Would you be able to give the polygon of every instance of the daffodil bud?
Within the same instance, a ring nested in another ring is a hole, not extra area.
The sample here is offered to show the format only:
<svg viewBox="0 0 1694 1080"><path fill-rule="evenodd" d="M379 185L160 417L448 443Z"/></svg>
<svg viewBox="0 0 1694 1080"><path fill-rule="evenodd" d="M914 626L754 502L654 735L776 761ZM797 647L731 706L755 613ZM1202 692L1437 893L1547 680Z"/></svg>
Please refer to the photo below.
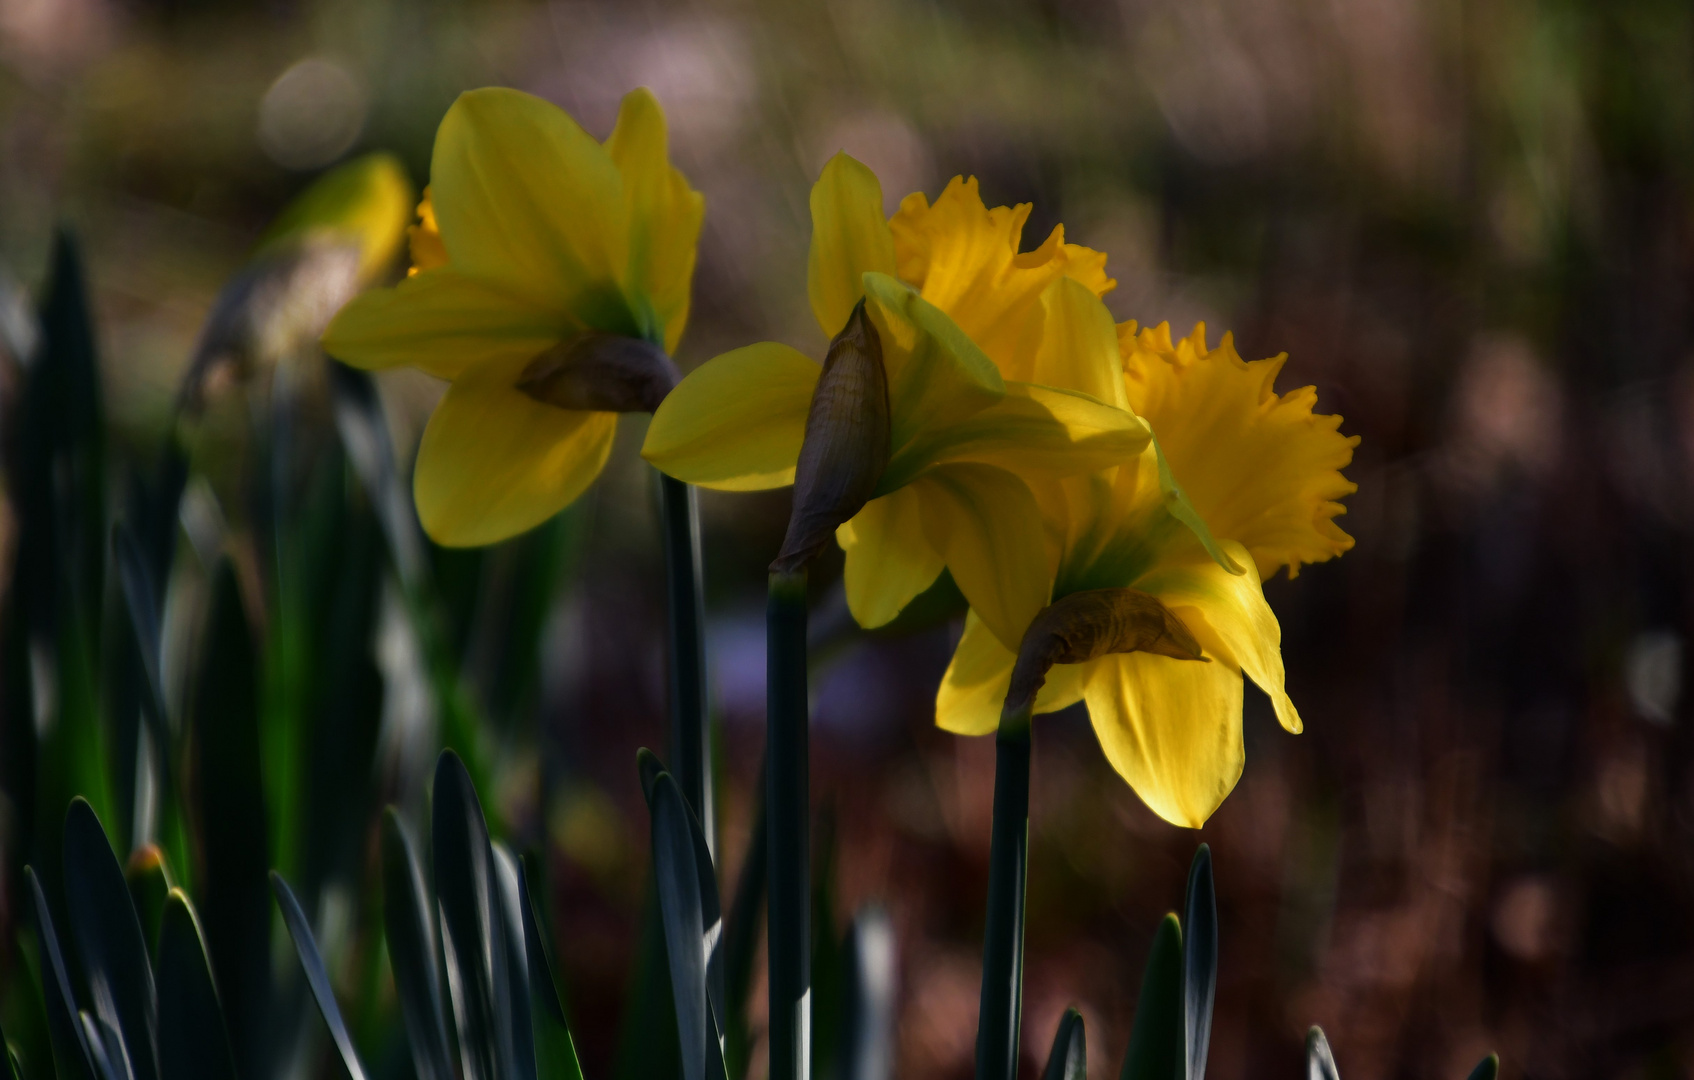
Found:
<svg viewBox="0 0 1694 1080"><path fill-rule="evenodd" d="M889 391L879 335L861 300L831 345L812 396L796 471L791 516L783 546L771 569L782 574L799 570L829 541L838 527L858 512L874 493L892 453Z"/></svg>
<svg viewBox="0 0 1694 1080"><path fill-rule="evenodd" d="M1038 614L1025 632L1011 677L1003 713L1005 717L1030 710L1050 668L1056 664L1078 664L1110 654L1143 651L1182 660L1207 661L1197 640L1183 623L1155 597L1131 588L1108 588L1073 593L1049 605Z"/></svg>
<svg viewBox="0 0 1694 1080"><path fill-rule="evenodd" d="M535 357L522 372L516 387L533 399L568 410L606 412L654 411L680 378L673 363L660 347L641 339L589 330L565 340Z"/></svg>
<svg viewBox="0 0 1694 1080"><path fill-rule="evenodd" d="M220 292L205 323L179 392L178 408L197 414L213 389L247 378L315 345L332 316L358 292L361 251L357 244L334 238L314 238L261 255L228 282Z"/></svg>

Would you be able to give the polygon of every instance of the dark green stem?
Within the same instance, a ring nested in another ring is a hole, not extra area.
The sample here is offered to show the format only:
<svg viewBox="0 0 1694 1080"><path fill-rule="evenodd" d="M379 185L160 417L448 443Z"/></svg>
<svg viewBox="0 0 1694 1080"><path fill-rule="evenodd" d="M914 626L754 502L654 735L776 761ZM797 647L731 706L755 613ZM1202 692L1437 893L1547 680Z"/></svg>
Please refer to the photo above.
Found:
<svg viewBox="0 0 1694 1080"><path fill-rule="evenodd" d="M699 819L708 847L715 853L711 747L706 692L701 550L696 493L688 484L660 473L670 637L670 672L671 766L684 796Z"/></svg>
<svg viewBox="0 0 1694 1080"><path fill-rule="evenodd" d="M809 883L809 792L806 574L803 570L770 574L767 616L767 677L766 810L769 868L768 894L769 1080L807 1080L810 1074Z"/></svg>
<svg viewBox="0 0 1694 1080"><path fill-rule="evenodd" d="M1003 716L998 733L989 880L976 1059L976 1080L1016 1080L1021 1006L1031 748L1031 713L1027 707Z"/></svg>

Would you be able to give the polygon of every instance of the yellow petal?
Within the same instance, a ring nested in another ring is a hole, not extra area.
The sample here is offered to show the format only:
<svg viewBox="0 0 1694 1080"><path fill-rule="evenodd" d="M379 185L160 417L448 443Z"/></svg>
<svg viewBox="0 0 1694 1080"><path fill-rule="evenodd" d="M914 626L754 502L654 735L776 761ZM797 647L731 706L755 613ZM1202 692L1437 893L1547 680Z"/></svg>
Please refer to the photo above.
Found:
<svg viewBox="0 0 1694 1080"><path fill-rule="evenodd" d="M614 413L568 411L543 404L513 388L527 360L476 366L455 381L431 417L420 444L414 478L414 493L420 520L431 537L446 546L477 546L501 541L541 523L576 499L600 473L610 452L618 418Z"/></svg>
<svg viewBox="0 0 1694 1080"><path fill-rule="evenodd" d="M1252 559L1238 543L1223 540L1224 548L1246 567L1246 573L1234 576L1210 559L1192 558L1178 565L1162 565L1137 579L1133 586L1155 596L1180 617L1215 662L1244 672L1269 696L1280 724L1289 732L1300 733L1303 724L1285 689L1285 673L1280 651L1280 626L1264 597Z"/></svg>
<svg viewBox="0 0 1694 1080"><path fill-rule="evenodd" d="M1109 311L1092 290L1074 278L1064 277L1048 286L1041 296L1043 315L1042 334L1031 379L1033 383L1080 392L1119 408L1128 410L1117 331Z"/></svg>
<svg viewBox="0 0 1694 1080"><path fill-rule="evenodd" d="M394 287L368 290L343 307L331 322L322 339L324 350L345 363L371 370L413 365L440 378L454 379L474 365L526 362L558 342L572 328L560 324L559 316L483 283L465 278L449 266L413 274Z"/></svg>
<svg viewBox="0 0 1694 1080"><path fill-rule="evenodd" d="M670 392L652 418L641 454L653 465L671 476L703 487L735 491L763 490L792 484L813 389L822 370L818 364L790 347L774 343L760 343L731 351L702 364Z"/></svg>
<svg viewBox="0 0 1694 1080"><path fill-rule="evenodd" d="M938 727L960 735L991 734L997 729L1016 655L1005 647L972 611L967 613L963 633L939 688L936 704ZM1079 665L1058 665L1052 668L1036 700L1034 713L1051 713L1083 700L1086 681L1098 661Z"/></svg>
<svg viewBox="0 0 1694 1080"><path fill-rule="evenodd" d="M841 330L864 292L862 281L865 272L895 273L894 241L882 209L882 189L873 171L844 152L838 152L827 164L809 196L813 230L808 262L808 291L813 312L826 337L834 338Z"/></svg>
<svg viewBox="0 0 1694 1080"><path fill-rule="evenodd" d="M412 265L408 274L415 274L425 270L447 265L448 259L445 247L442 242L431 199L430 190L426 185L423 196L416 209L417 223L408 228L409 252Z"/></svg>
<svg viewBox="0 0 1694 1080"><path fill-rule="evenodd" d="M1031 204L987 209L980 197L975 178L955 177L932 207L920 192L907 197L890 223L900 277L918 287L926 299L947 313L979 344L1007 378L1033 382L1032 367L1042 325L1041 294L1052 282L1074 270L1078 280L1101 293L1115 284L1104 276L1104 255L1065 243L1060 225L1036 251L1020 254L1018 247Z"/></svg>
<svg viewBox="0 0 1694 1080"><path fill-rule="evenodd" d="M605 145L622 178L630 230L628 264L624 278L626 291L644 323L641 336L663 344L668 352L674 352L687 321L697 242L704 213L704 199L669 162L666 123L662 109L648 88L638 88L624 97L616 125Z"/></svg>
<svg viewBox="0 0 1694 1080"><path fill-rule="evenodd" d="M861 626L872 629L890 623L910 601L932 585L944 569L944 558L930 543L923 529L920 492L912 488L903 488L869 502L836 531L837 541L845 553L844 585L850 611Z"/></svg>
<svg viewBox="0 0 1694 1080"><path fill-rule="evenodd" d="M1135 332L1132 323L1121 336L1126 384L1131 406L1151 424L1174 476L1214 535L1245 544L1264 578L1286 564L1292 577L1302 563L1325 561L1351 548L1354 541L1332 521L1345 510L1337 500L1357 490L1339 471L1350 463L1357 438L1340 434L1341 417L1314 414L1315 390L1309 387L1278 396L1272 385L1287 356L1245 363L1227 334L1217 349L1206 349L1203 325L1189 338L1172 344L1167 326Z"/></svg>
<svg viewBox="0 0 1694 1080"><path fill-rule="evenodd" d="M888 379L891 414L891 445L895 458L919 437L957 423L999 400L1006 386L992 363L952 320L905 285L888 276L875 272L863 275L868 311L877 329ZM884 494L893 488L882 487L878 492Z"/></svg>
<svg viewBox="0 0 1694 1080"><path fill-rule="evenodd" d="M603 331L641 336L620 286L628 255L628 216L620 174L609 153L562 110L541 99L511 89L489 88L463 93L445 115L438 131L431 164L432 204L452 267L468 276L499 283L507 291L542 305L572 312L584 324Z"/></svg>
<svg viewBox="0 0 1694 1080"><path fill-rule="evenodd" d="M955 424L925 428L891 460L884 482L885 487L902 483L939 463L972 462L995 465L1028 477L1037 474L1058 477L1091 472L1134 460L1148 444L1150 435L1147 425L1133 414L1076 393L1031 384L1007 383L1004 396Z"/></svg>
<svg viewBox="0 0 1694 1080"><path fill-rule="evenodd" d="M1095 661L1084 693L1091 721L1107 760L1155 814L1176 825L1199 828L1233 788L1243 769L1242 708L1243 689L1240 675L1224 664L1178 660L1146 652L1110 655Z"/></svg>
<svg viewBox="0 0 1694 1080"><path fill-rule="evenodd" d="M403 166L391 153L369 153L330 170L313 182L282 211L262 236L256 253L263 253L321 236L340 237L358 246L360 252L359 279L368 283L390 268L397 254L409 217L415 192Z"/></svg>
<svg viewBox="0 0 1694 1080"><path fill-rule="evenodd" d="M1033 617L1048 603L1052 578L1045 532L1038 505L1026 485L1012 473L988 465L958 464L935 468L911 485L921 505L924 532L933 548L940 552L958 587L979 616L1006 648L1015 650Z"/></svg>

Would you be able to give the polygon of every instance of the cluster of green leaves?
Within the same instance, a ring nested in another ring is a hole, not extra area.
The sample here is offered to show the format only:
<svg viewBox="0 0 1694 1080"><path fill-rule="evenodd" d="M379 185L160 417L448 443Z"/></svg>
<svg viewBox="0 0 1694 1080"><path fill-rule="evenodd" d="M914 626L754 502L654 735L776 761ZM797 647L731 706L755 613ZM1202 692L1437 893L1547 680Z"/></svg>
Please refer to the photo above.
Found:
<svg viewBox="0 0 1694 1080"><path fill-rule="evenodd" d="M1208 846L1201 844L1191 865L1183 914L1168 913L1158 926L1144 970L1129 1044L1120 1072L1120 1080L1202 1080L1209 1050L1218 965L1218 921L1212 858ZM1043 1074L1043 1080L1086 1080L1086 1038L1083 1017L1073 1007L1061 1018ZM1307 1080L1340 1080L1325 1033L1314 1025L1307 1037ZM1492 1054L1478 1064L1466 1080L1497 1080L1499 1058Z"/></svg>
<svg viewBox="0 0 1694 1080"><path fill-rule="evenodd" d="M58 237L38 313L37 343L9 373L2 453L18 551L0 618L0 894L25 897L24 864L34 864L43 883L60 881L65 806L81 796L120 852L151 850L198 912L236 1063L245 1077L280 1076L303 1051L302 986L270 959L274 919L266 874L279 868L320 917L352 897L351 925L332 945L332 966L362 990L354 1016L361 1046L387 1060L398 1047L399 1017L379 989L382 920L362 898L379 870L366 855L384 801L418 802L436 749L448 744L483 778L493 749L518 740L507 720L525 714L538 684L538 638L573 544L576 521L567 515L523 540L486 553L446 553L425 543L391 447L388 421L369 376L309 355L271 357L217 404L183 391L185 409L148 465L118 448L106 422L93 321L78 246L67 233ZM44 1005L15 948L37 949L20 904L0 902L0 1016L29 1075L45 1075L50 1043ZM401 672L380 669L374 643L396 617L413 638L422 663ZM422 701L434 720L383 739L384 700L400 678L400 700Z"/></svg>
<svg viewBox="0 0 1694 1080"><path fill-rule="evenodd" d="M53 904L32 867L24 873L34 918L40 990L58 1074L64 1080L234 1080L234 1060L199 918L185 891L172 885L162 856L133 860L127 883L98 817L85 799L73 800L63 824L62 885ZM11 1060L11 1080L22 1077L21 1064Z"/></svg>
<svg viewBox="0 0 1694 1080"><path fill-rule="evenodd" d="M463 762L449 750L441 755L435 774L431 819L432 875L427 879L408 831L393 806L385 814L382 839L383 923L417 1074L421 1080L453 1080L452 1044L466 1080L580 1080L581 1076L526 868L504 845L491 840L480 802ZM314 997L349 1076L355 1080L368 1076L344 1021L307 918L282 874L271 875L276 897ZM444 1023L441 969L449 990L454 1025Z"/></svg>

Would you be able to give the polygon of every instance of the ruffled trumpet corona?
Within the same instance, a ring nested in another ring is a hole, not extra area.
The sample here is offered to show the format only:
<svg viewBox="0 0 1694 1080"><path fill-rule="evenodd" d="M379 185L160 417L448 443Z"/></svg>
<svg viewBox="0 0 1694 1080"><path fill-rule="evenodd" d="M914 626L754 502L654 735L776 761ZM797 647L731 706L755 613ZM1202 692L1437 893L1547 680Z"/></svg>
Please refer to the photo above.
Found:
<svg viewBox="0 0 1694 1080"><path fill-rule="evenodd" d="M1339 433L1340 417L1314 414L1315 391L1309 387L1278 396L1272 385L1286 357L1243 363L1229 337L1208 350L1202 325L1188 338L1173 343L1166 326L1138 330L1132 322L1121 327L1122 380L1129 405L1151 425L1157 443L1119 466L1085 476L1034 485L1056 552L1052 601L1011 650L972 612L936 699L939 725L960 734L990 734L1012 714L1047 713L1084 700L1101 746L1113 766L1156 813L1172 823L1198 828L1223 800L1243 771L1243 675L1265 690L1284 729L1298 733L1302 722L1285 689L1278 623L1263 596L1260 579L1285 566L1292 577L1302 564L1334 558L1354 543L1333 521L1355 486L1341 475L1358 440Z"/></svg>

